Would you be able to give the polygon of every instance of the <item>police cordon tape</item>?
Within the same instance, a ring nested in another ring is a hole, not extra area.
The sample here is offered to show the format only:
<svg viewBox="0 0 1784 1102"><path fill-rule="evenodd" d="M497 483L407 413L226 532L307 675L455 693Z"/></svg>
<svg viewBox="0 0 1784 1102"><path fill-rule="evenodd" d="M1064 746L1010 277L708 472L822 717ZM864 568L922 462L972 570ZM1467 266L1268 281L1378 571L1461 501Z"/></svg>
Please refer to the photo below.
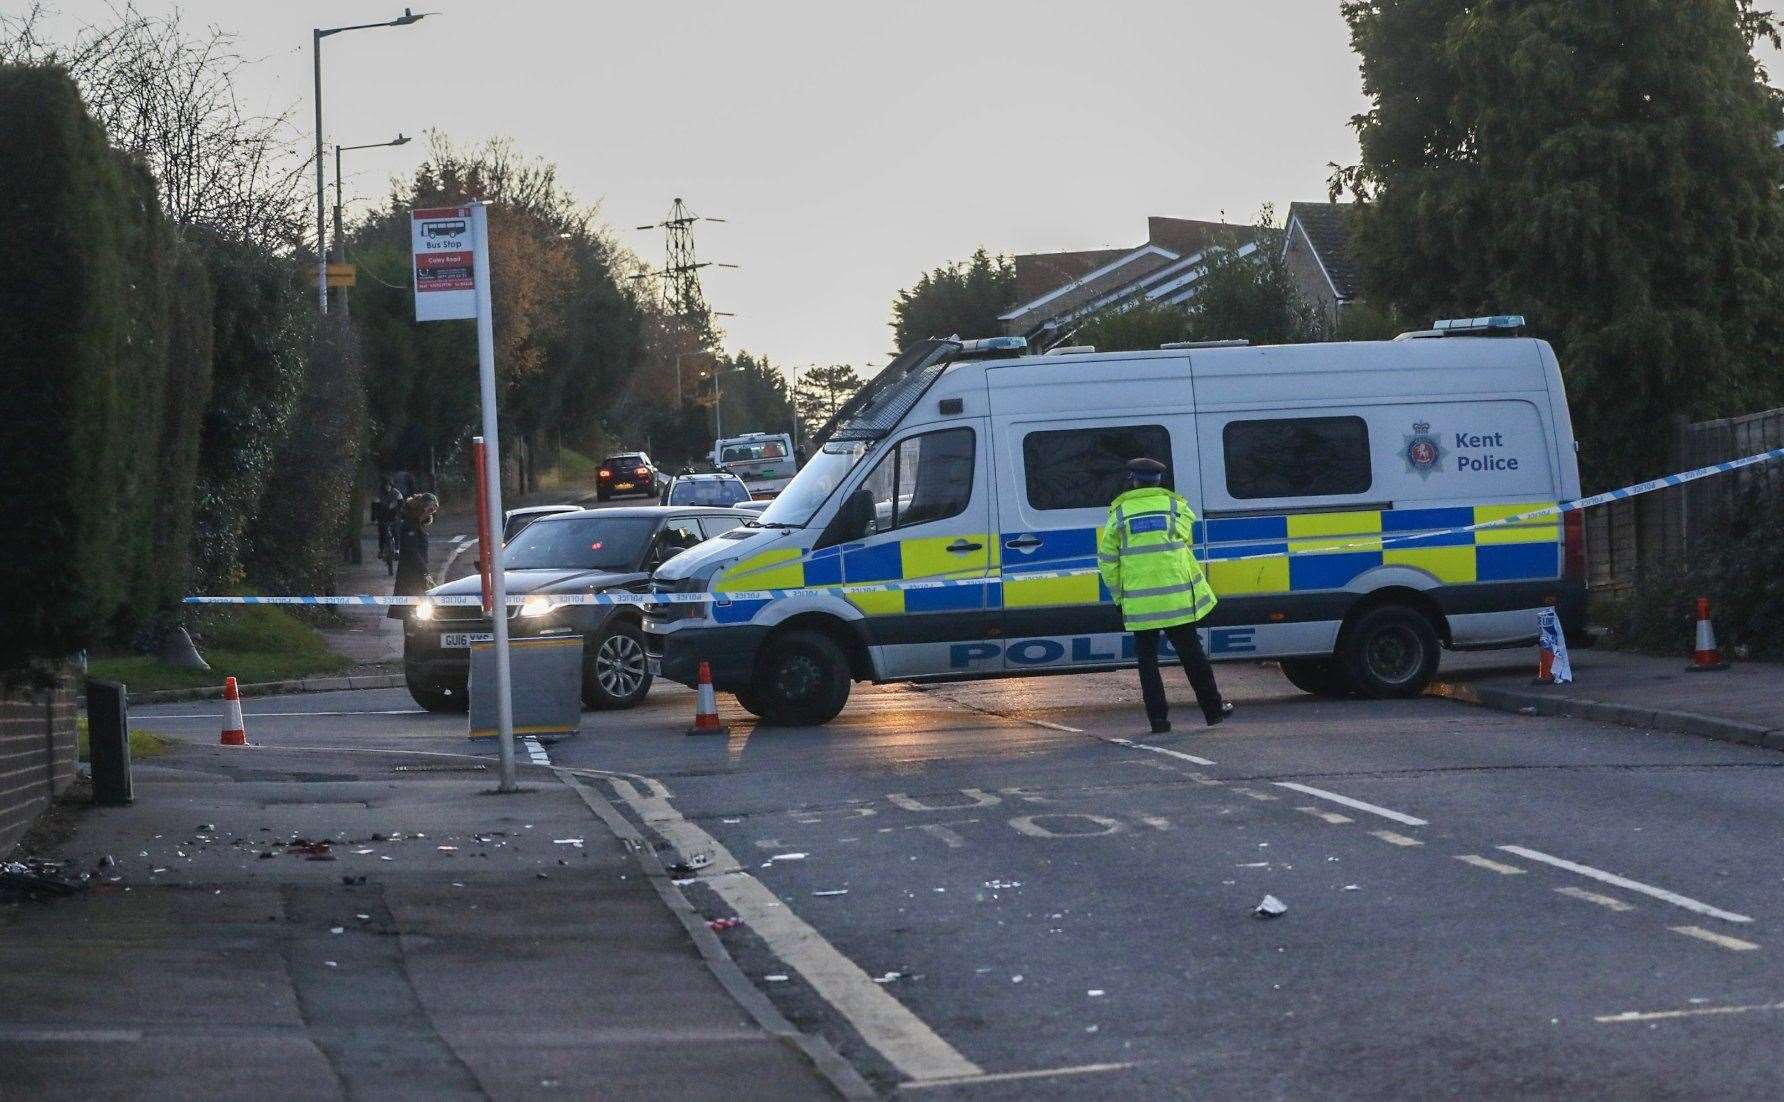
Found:
<svg viewBox="0 0 1784 1102"><path fill-rule="evenodd" d="M1328 543L1321 537L1304 537L1291 542L1315 542L1321 546L1306 550L1275 550L1253 554L1223 555L1216 562L1234 562L1277 558L1295 554L1321 554L1351 550L1370 550L1520 524L1618 501L1784 458L1784 447L1593 495L1469 525L1400 534L1385 534L1347 543ZM507 604L520 605L529 600L543 600L549 608L594 605L728 604L737 601L778 600L800 595L850 595L1003 584L1005 575L959 579L935 579L713 593L614 593L510 595ZM430 596L188 596L183 603L197 605L416 606L423 604L444 607L481 606L482 598L477 594ZM1095 575L1094 567L1064 570L1024 572L1006 577L1025 581ZM1240 541L1226 546L1237 547L1268 545L1281 547L1281 538Z"/></svg>

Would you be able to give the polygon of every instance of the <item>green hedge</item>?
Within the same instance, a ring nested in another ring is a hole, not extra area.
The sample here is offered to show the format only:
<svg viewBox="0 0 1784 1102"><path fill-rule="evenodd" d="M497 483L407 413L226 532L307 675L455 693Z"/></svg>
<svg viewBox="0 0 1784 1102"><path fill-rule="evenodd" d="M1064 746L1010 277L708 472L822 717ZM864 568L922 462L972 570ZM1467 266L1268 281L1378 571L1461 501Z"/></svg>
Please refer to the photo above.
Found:
<svg viewBox="0 0 1784 1102"><path fill-rule="evenodd" d="M133 628L176 600L185 584L187 537L199 421L209 390L209 290L201 269L161 213L153 181L143 170L109 148L65 73L48 68L0 67L0 240L7 242L0 271L0 395L10 421L0 439L0 514L7 522L8 569L0 572L0 672L12 674Z"/></svg>

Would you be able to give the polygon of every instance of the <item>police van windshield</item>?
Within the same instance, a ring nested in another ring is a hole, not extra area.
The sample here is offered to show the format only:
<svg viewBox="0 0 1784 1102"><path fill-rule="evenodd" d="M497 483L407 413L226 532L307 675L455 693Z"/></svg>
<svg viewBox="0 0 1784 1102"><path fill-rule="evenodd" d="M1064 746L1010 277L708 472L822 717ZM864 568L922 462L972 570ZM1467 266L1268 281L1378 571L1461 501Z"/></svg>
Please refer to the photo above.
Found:
<svg viewBox="0 0 1784 1102"><path fill-rule="evenodd" d="M759 522L765 526L805 527L813 516L868 452L869 441L848 441L827 444L795 476L763 512Z"/></svg>

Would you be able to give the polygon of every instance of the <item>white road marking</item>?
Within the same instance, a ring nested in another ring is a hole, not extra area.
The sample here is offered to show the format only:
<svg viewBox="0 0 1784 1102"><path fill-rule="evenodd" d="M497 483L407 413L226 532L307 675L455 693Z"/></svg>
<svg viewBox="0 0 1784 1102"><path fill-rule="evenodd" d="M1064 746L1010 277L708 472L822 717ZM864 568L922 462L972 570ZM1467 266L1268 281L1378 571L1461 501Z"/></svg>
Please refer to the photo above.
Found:
<svg viewBox="0 0 1784 1102"><path fill-rule="evenodd" d="M1527 871L1517 866L1491 860L1482 856L1472 854L1456 855L1456 860L1503 875L1520 875Z"/></svg>
<svg viewBox="0 0 1784 1102"><path fill-rule="evenodd" d="M1414 838L1388 830L1369 831L1369 834L1396 846L1409 847L1423 846L1423 842Z"/></svg>
<svg viewBox="0 0 1784 1102"><path fill-rule="evenodd" d="M1137 1066L1134 1062L1093 1064L1029 1071L970 1075L945 1078L913 1080L900 1084L900 1090L919 1090L932 1088L985 1083L1010 1082L1052 1077L1090 1074L1124 1070Z"/></svg>
<svg viewBox="0 0 1784 1102"><path fill-rule="evenodd" d="M1617 912L1626 912L1634 910L1634 906L1616 898L1573 886L1564 886L1553 889L1559 894L1589 902Z"/></svg>
<svg viewBox="0 0 1784 1102"><path fill-rule="evenodd" d="M1751 917L1723 910L1697 900L1663 889L1601 870L1520 846L1502 845L1498 849L1655 898L1691 911L1735 923L1747 923L1753 921Z"/></svg>
<svg viewBox="0 0 1784 1102"><path fill-rule="evenodd" d="M654 831L686 860L702 852L712 855L703 881L765 942L771 951L793 969L902 1075L919 1080L979 1077L983 1070L961 1054L793 911L736 859L716 838L682 816L668 801L664 787L652 780L651 787L666 795L645 796L634 784L610 777L612 788L650 830Z"/></svg>
<svg viewBox="0 0 1784 1102"><path fill-rule="evenodd" d="M887 793L887 800L903 810L915 812L926 812L973 809L994 806L1002 802L1002 797L977 788L968 788L959 790L971 802L961 803L947 803L931 804L902 793Z"/></svg>
<svg viewBox="0 0 1784 1102"><path fill-rule="evenodd" d="M1190 762L1197 765L1210 766L1218 764L1211 760L1167 748L1140 743L1124 738L1108 738L1103 741L1133 749L1142 750L1159 754Z"/></svg>
<svg viewBox="0 0 1784 1102"><path fill-rule="evenodd" d="M1234 786L1231 791L1241 794L1258 801L1275 801L1277 797L1246 787Z"/></svg>
<svg viewBox="0 0 1784 1102"><path fill-rule="evenodd" d="M1300 806L1295 809L1313 816L1333 825L1339 825L1354 822L1350 817L1334 812L1311 806Z"/></svg>
<svg viewBox="0 0 1784 1102"><path fill-rule="evenodd" d="M1428 825L1427 821L1407 814L1328 791L1293 782L1274 782L1276 786L1299 792L1382 817L1410 826L1423 826Z"/></svg>
<svg viewBox="0 0 1784 1102"><path fill-rule="evenodd" d="M1698 926L1674 926L1668 928L1673 932L1707 942L1732 951L1752 951L1761 948L1757 944L1711 931Z"/></svg>
<svg viewBox="0 0 1784 1102"><path fill-rule="evenodd" d="M1080 734L1084 733L1081 729L1065 725L1042 720L1025 717L1019 717L1021 721L1045 728L1063 732Z"/></svg>
<svg viewBox="0 0 1784 1102"><path fill-rule="evenodd" d="M1020 833L1037 838L1063 838L1103 836L1121 831L1124 827L1119 821L1101 816L1077 813L1051 813L1016 817L1009 820L1009 825ZM1060 820L1063 827L1063 820L1081 820L1092 824L1100 829L1085 831L1068 830L1054 831L1036 821L1041 819Z"/></svg>
<svg viewBox="0 0 1784 1102"><path fill-rule="evenodd" d="M1627 1012L1618 1014L1595 1016L1594 1021L1601 1023L1616 1023L1647 1022L1682 1018L1739 1014L1760 1011L1784 1011L1784 1001L1775 1003L1704 1007L1678 1010L1643 1012Z"/></svg>
<svg viewBox="0 0 1784 1102"><path fill-rule="evenodd" d="M521 740L532 763L536 765L549 766L551 762L547 752L537 739L532 737L525 737Z"/></svg>
<svg viewBox="0 0 1784 1102"><path fill-rule="evenodd" d="M971 819L945 823L931 823L921 824L905 829L919 829L939 839L949 848L964 848L968 842L962 835L950 828L955 825L976 824L979 819Z"/></svg>
<svg viewBox="0 0 1784 1102"><path fill-rule="evenodd" d="M389 710L360 710L285 712L264 712L244 711L244 718L264 718L330 716L354 716L358 715L373 716L418 715L428 714L422 709L393 709ZM139 713L138 718L143 721L181 720L186 721L217 721L223 718L222 714L164 713L157 714Z"/></svg>

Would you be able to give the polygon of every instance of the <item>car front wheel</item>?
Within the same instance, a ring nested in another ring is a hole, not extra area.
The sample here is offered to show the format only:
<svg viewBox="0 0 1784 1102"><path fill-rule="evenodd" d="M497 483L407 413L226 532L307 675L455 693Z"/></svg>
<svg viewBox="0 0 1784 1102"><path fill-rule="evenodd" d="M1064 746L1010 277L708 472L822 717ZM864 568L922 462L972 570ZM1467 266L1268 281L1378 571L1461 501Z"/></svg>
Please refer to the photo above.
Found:
<svg viewBox="0 0 1784 1102"><path fill-rule="evenodd" d="M465 685L450 685L426 677L410 670L405 670L405 678L410 695L417 705L432 713L466 713L469 709L469 696Z"/></svg>
<svg viewBox="0 0 1784 1102"><path fill-rule="evenodd" d="M753 684L746 690L744 706L770 724L788 726L817 726L832 720L846 704L853 683L847 658L840 646L827 635L810 631L791 631L770 641L758 663Z"/></svg>
<svg viewBox="0 0 1784 1102"><path fill-rule="evenodd" d="M637 624L617 623L604 630L590 646L593 654L585 661L583 700L589 708L604 710L632 708L644 700L653 681L648 670L641 631Z"/></svg>

